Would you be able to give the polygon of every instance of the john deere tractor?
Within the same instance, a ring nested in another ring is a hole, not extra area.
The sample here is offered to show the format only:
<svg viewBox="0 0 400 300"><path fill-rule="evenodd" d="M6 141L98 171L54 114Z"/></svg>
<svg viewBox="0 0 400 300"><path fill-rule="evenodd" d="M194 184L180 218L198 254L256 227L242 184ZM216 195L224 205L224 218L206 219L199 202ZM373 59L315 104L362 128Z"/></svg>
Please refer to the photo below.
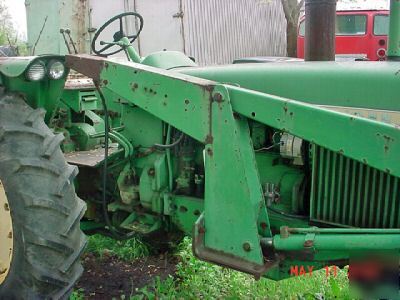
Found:
<svg viewBox="0 0 400 300"><path fill-rule="evenodd" d="M344 267L352 258L387 253L398 254L400 247L400 101L400 62L400 2L392 1L389 62L297 62L200 67L183 53L164 51L140 58L131 43L140 35L124 33L124 18L134 17L143 28L143 17L133 12L114 17L97 32L92 47L96 56L80 55L7 58L0 60L1 85L0 116L0 299L19 299L66 298L82 272L79 259L87 241L82 231L106 233L122 240L138 236L160 247L176 242L185 234L193 237L193 252L200 259L260 277L278 280L290 277L294 267L307 266L317 269L333 265ZM100 41L101 35L113 21L121 24L112 41ZM125 51L128 59L121 61L106 57L118 51Z"/></svg>

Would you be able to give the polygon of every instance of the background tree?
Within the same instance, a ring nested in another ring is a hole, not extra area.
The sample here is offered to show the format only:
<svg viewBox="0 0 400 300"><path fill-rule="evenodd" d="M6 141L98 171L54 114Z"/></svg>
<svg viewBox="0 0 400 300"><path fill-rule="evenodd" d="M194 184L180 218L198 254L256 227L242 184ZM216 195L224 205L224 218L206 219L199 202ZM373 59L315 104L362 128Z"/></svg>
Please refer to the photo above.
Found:
<svg viewBox="0 0 400 300"><path fill-rule="evenodd" d="M287 23L286 34L287 32L287 53L289 57L297 57L297 43L298 29L298 25L300 14L300 12L305 0L280 0L282 4L283 9Z"/></svg>
<svg viewBox="0 0 400 300"><path fill-rule="evenodd" d="M13 27L13 25L11 21L11 16L6 5L5 6L4 0L0 0L0 45L3 45L8 44L9 40L11 37L16 35L16 33Z"/></svg>
<svg viewBox="0 0 400 300"><path fill-rule="evenodd" d="M18 34L17 30L14 28L14 24L12 23L12 19L4 0L0 0L0 46L9 46L1 48L0 56L18 55L22 55L27 54L27 50L26 43L20 40Z"/></svg>
<svg viewBox="0 0 400 300"><path fill-rule="evenodd" d="M282 5L286 21L287 21L286 34L287 32L287 55L290 57L297 57L297 39L298 31L297 31L300 14L301 9L304 4L305 0L259 0L259 3L267 4L276 1L280 1Z"/></svg>

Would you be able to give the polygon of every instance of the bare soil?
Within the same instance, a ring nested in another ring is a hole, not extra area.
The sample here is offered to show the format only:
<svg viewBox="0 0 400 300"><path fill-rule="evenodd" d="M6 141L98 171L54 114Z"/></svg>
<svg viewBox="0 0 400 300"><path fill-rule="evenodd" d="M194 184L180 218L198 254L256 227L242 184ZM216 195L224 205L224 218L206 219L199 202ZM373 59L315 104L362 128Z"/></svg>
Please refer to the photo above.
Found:
<svg viewBox="0 0 400 300"><path fill-rule="evenodd" d="M85 299L111 299L114 297L118 299L124 295L126 299L136 294L139 289L152 283L158 275L162 280L175 273L176 269L176 258L166 255L151 256L131 262L125 262L113 256L105 255L102 259L90 253L83 258L83 263L85 270L83 275L75 288L80 290L85 295Z"/></svg>

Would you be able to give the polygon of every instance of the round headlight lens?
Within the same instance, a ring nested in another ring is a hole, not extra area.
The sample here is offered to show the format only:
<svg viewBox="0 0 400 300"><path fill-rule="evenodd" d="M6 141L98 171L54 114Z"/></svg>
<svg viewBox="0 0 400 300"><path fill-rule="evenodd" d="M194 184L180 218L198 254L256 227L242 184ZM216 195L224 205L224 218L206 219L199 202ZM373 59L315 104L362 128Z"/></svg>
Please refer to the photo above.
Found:
<svg viewBox="0 0 400 300"><path fill-rule="evenodd" d="M49 63L49 77L52 79L56 80L61 79L64 75L65 71L65 67L63 63L59 61L54 61Z"/></svg>
<svg viewBox="0 0 400 300"><path fill-rule="evenodd" d="M33 81L37 81L41 80L45 77L46 73L46 69L44 64L41 62L36 62L29 67L26 73L26 76L28 80Z"/></svg>

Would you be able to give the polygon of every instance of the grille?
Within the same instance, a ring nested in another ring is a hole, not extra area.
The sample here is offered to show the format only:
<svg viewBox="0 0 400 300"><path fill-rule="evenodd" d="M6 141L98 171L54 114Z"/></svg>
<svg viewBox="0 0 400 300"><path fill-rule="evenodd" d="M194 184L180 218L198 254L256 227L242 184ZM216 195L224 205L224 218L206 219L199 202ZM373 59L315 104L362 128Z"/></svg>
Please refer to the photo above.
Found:
<svg viewBox="0 0 400 300"><path fill-rule="evenodd" d="M375 228L400 228L400 187L398 178L319 146L313 145L313 172L310 214L311 220L318 222L327 223L334 225L348 227Z"/></svg>

